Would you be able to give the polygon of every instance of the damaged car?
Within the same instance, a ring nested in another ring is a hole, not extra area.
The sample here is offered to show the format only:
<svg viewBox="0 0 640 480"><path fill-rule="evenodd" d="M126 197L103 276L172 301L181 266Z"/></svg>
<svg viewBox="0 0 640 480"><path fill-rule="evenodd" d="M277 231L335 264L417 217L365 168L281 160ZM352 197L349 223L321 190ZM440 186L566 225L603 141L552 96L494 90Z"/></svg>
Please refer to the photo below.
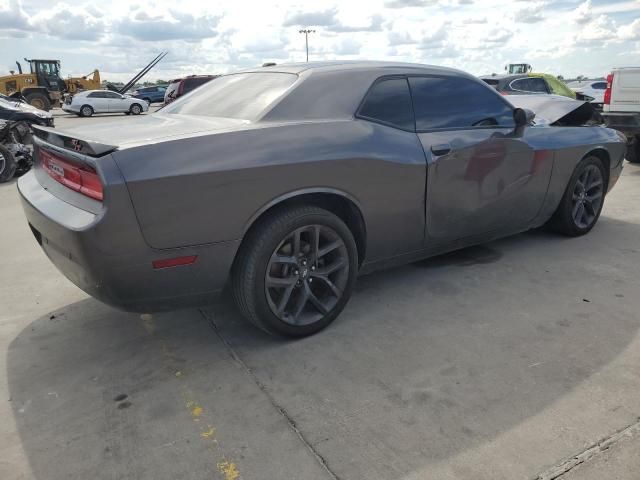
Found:
<svg viewBox="0 0 640 480"><path fill-rule="evenodd" d="M594 105L587 101L575 100L559 95L543 95L533 94L531 95L523 95L513 96L508 98L509 102L516 107L528 109L535 114L534 125L541 125L574 127L585 126L596 126L603 125L604 121L602 115Z"/></svg>
<svg viewBox="0 0 640 480"><path fill-rule="evenodd" d="M124 310L145 312L211 303L214 294L228 291L247 320L270 333L299 337L316 333L337 318L351 296L358 275L417 260L546 225L567 236L584 236L596 225L606 196L621 174L625 143L617 132L600 126L573 126L536 104L521 108L477 78L458 70L415 64L378 62L322 62L273 66L224 75L123 129L120 122L87 125L68 132L40 127L36 128L35 168L17 181L24 211L36 241L61 272L90 295Z"/></svg>
<svg viewBox="0 0 640 480"><path fill-rule="evenodd" d="M32 167L32 125L39 125L53 127L54 123L52 114L36 108L22 101L0 94L0 183L6 182L27 172Z"/></svg>
<svg viewBox="0 0 640 480"><path fill-rule="evenodd" d="M24 121L31 124L54 127L54 119L51 113L32 106L27 103L15 98L0 94L0 120L15 121Z"/></svg>

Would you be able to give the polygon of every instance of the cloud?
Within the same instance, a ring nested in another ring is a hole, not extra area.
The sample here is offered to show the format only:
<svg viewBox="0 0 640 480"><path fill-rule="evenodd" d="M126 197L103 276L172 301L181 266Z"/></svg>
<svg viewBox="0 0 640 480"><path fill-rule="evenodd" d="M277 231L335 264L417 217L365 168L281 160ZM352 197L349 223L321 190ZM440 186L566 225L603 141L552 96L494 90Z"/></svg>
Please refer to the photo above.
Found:
<svg viewBox="0 0 640 480"><path fill-rule="evenodd" d="M282 26L325 26L331 26L338 23L336 18L337 10L333 8L324 11L304 12L298 12L291 15L286 18Z"/></svg>
<svg viewBox="0 0 640 480"><path fill-rule="evenodd" d="M627 40L640 40L640 17L629 24L621 27L618 32L618 36L622 39Z"/></svg>
<svg viewBox="0 0 640 480"><path fill-rule="evenodd" d="M591 0L586 0L575 10L573 14L573 18L574 22L580 25L583 25L589 22L593 19L593 16Z"/></svg>
<svg viewBox="0 0 640 480"><path fill-rule="evenodd" d="M377 14L372 16L368 25L361 26L345 25L340 22L334 24L327 27L328 31L340 33L357 32L379 32L383 30L382 25L384 20L382 15Z"/></svg>
<svg viewBox="0 0 640 480"><path fill-rule="evenodd" d="M504 28L495 28L490 30L486 38L485 37L485 42L492 43L502 43L506 42L513 37L514 33L513 31L508 30Z"/></svg>
<svg viewBox="0 0 640 480"><path fill-rule="evenodd" d="M448 38L448 24L444 24L437 28L437 29L426 32L423 32L418 48L425 50L429 50L442 48L446 46L446 41Z"/></svg>
<svg viewBox="0 0 640 480"><path fill-rule="evenodd" d="M104 17L104 13L94 5L90 4L85 7L85 11L91 15L97 18L101 18Z"/></svg>
<svg viewBox="0 0 640 480"><path fill-rule="evenodd" d="M438 0L390 0L385 2L385 7L390 8L396 8L419 7L432 6L438 4Z"/></svg>
<svg viewBox="0 0 640 480"><path fill-rule="evenodd" d="M30 22L29 18L23 10L21 5L20 0L9 0L9 1L6 7L0 7L0 30L6 29L6 30L29 31L35 30L34 26Z"/></svg>
<svg viewBox="0 0 640 480"><path fill-rule="evenodd" d="M334 48L334 53L338 55L359 55L362 45L362 44L356 40L352 38L345 38L338 43Z"/></svg>
<svg viewBox="0 0 640 480"><path fill-rule="evenodd" d="M158 20L162 18L160 15L154 16L149 15L146 11L139 11L134 15L134 19L140 21L154 21Z"/></svg>
<svg viewBox="0 0 640 480"><path fill-rule="evenodd" d="M514 21L524 23L537 23L543 21L545 18L542 13L542 10L545 4L539 3L516 10L513 15Z"/></svg>
<svg viewBox="0 0 640 480"><path fill-rule="evenodd" d="M404 31L390 31L387 36L389 46L393 47L401 45L408 45L418 43L410 34Z"/></svg>
<svg viewBox="0 0 640 480"><path fill-rule="evenodd" d="M84 73L98 66L110 80L128 79L161 49L170 50L170 55L153 70L149 78L173 78L192 73L220 73L275 60L279 63L304 60L304 38L297 30L308 27L319 31L309 39L313 59L363 58L423 61L461 68L476 73L501 70L501 66L512 60L532 58L536 69L546 68L566 76L578 74L600 75L614 63L632 63L640 45L640 3L629 0L539 0L495 3L466 0L379 0L367 10L359 9L347 2L324 0L310 6L298 0L280 0L278 9L258 0L206 2L191 0L170 3L153 0L113 0L109 3L93 0L63 0L66 4L42 0L0 0L0 45L18 45L28 55L62 59L63 74ZM0 66L13 67L15 48L0 48Z"/></svg>
<svg viewBox="0 0 640 480"><path fill-rule="evenodd" d="M467 18L462 21L463 24L486 24L488 20L487 19L486 17L475 17L471 18Z"/></svg>
<svg viewBox="0 0 640 480"><path fill-rule="evenodd" d="M105 31L105 25L103 21L79 9L74 10L68 5L61 4L56 7L54 13L49 12L45 15L40 14L33 18L40 27L41 31L51 36L62 39L91 41L100 39L103 35Z"/></svg>
<svg viewBox="0 0 640 480"><path fill-rule="evenodd" d="M115 26L115 30L120 34L129 36L142 41L154 41L175 40L179 39L189 41L196 41L216 37L219 32L214 28L219 24L220 17L207 15L197 16L187 13L183 13L172 11L170 19L161 18L146 20L142 20L132 19L128 17L120 20Z"/></svg>
<svg viewBox="0 0 640 480"><path fill-rule="evenodd" d="M598 46L603 46L604 42L617 40L618 34L618 30L614 22L607 15L600 15L589 22L577 32L573 39L573 45L578 46L588 46L592 48Z"/></svg>

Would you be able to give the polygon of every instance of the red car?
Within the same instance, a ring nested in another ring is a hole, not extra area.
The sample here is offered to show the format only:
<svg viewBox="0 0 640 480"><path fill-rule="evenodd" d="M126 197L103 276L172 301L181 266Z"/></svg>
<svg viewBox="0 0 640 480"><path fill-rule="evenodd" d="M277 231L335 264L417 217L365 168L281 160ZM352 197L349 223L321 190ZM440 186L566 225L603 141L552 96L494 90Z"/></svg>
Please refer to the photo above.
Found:
<svg viewBox="0 0 640 480"><path fill-rule="evenodd" d="M191 75L186 77L177 79L171 80L165 91L164 102L165 105L173 101L183 95L219 76L220 75Z"/></svg>

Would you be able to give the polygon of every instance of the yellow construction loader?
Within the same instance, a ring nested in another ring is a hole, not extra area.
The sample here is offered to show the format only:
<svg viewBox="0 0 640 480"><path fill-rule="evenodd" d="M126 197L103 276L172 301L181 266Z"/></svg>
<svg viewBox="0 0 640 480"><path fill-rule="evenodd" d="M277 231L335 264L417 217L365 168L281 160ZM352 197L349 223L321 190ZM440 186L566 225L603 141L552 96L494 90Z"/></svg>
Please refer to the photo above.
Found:
<svg viewBox="0 0 640 480"><path fill-rule="evenodd" d="M65 93L73 94L82 90L100 89L101 85L99 70L94 70L91 74L81 77L71 77L64 80L60 75L60 60L46 60L38 59L30 60L24 59L30 66L30 73L23 73L22 65L17 61L18 73L12 71L10 75L0 77L0 93L12 97L22 98L28 103L40 109L47 111L52 107L59 106Z"/></svg>

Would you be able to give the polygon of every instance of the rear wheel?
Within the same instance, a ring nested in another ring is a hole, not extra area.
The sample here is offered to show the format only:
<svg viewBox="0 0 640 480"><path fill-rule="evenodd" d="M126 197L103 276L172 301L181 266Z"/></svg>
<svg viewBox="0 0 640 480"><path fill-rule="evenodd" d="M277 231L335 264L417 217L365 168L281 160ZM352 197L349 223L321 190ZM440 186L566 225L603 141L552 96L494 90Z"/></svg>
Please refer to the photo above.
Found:
<svg viewBox="0 0 640 480"><path fill-rule="evenodd" d="M337 216L323 209L310 206L284 208L272 213L262 220L247 238L238 254L232 277L233 291L237 306L247 319L267 332L296 337L301 337L313 334L328 326L340 313L349 299L355 282L358 265L356 245L352 234L347 226Z"/></svg>
<svg viewBox="0 0 640 480"><path fill-rule="evenodd" d="M8 149L1 145L0 146L0 183L4 183L12 179L16 170L17 165L15 159L13 155Z"/></svg>
<svg viewBox="0 0 640 480"><path fill-rule="evenodd" d="M132 105L131 106L129 112L134 115L139 115L142 111L142 107L138 104L134 104Z"/></svg>
<svg viewBox="0 0 640 480"><path fill-rule="evenodd" d="M603 205L606 191L605 178L605 170L602 162L597 156L587 156L576 167L560 203L550 222L550 226L555 230L569 236L580 236L589 232L595 225L600 215Z"/></svg>
<svg viewBox="0 0 640 480"><path fill-rule="evenodd" d="M51 109L51 103L48 97L42 93L34 92L26 95L25 99L27 103L41 110L48 111Z"/></svg>
<svg viewBox="0 0 640 480"><path fill-rule="evenodd" d="M89 105L85 105L81 107L80 111L80 115L84 117L90 117L92 116L94 112L93 108Z"/></svg>

